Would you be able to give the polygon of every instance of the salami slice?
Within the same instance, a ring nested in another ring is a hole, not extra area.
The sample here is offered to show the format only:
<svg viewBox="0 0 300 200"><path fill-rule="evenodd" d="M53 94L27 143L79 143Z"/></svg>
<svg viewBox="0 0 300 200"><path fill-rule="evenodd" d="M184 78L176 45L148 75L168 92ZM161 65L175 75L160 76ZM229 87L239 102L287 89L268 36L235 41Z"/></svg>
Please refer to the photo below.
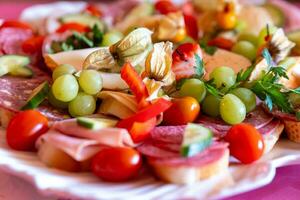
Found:
<svg viewBox="0 0 300 200"><path fill-rule="evenodd" d="M0 50L1 54L14 54L23 55L24 53L22 49L22 43L26 40L33 36L33 34L31 30L28 30L16 28L4 28L0 30Z"/></svg>
<svg viewBox="0 0 300 200"><path fill-rule="evenodd" d="M20 109L24 105L32 91L34 89L41 83L46 80L50 81L51 80L50 76L46 73L34 67L31 69L33 69L35 76L30 79L23 78L10 76L5 76L0 78L0 108L11 112L12 113L17 113ZM46 103L43 104L37 109L46 116L47 116L49 120L55 120L53 121L64 119L68 116L64 113L55 109Z"/></svg>
<svg viewBox="0 0 300 200"><path fill-rule="evenodd" d="M249 113L244 121L244 123L247 123L253 125L254 127L258 129L265 126L266 125L270 122L271 122L273 118L271 114L266 113L262 107L263 106L257 106L255 110ZM198 120L197 122L206 126L209 128L211 127L212 128L216 129L221 135L229 130L231 126L225 123L223 120L209 117L207 116L202 115Z"/></svg>

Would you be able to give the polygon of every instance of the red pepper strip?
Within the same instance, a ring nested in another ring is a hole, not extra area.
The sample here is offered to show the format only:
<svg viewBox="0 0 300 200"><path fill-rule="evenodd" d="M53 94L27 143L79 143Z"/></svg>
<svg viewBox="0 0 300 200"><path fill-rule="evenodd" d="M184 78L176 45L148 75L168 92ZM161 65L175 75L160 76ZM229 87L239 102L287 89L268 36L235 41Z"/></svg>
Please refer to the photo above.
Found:
<svg viewBox="0 0 300 200"><path fill-rule="evenodd" d="M84 9L92 15L98 17L102 16L102 12L95 6L90 4Z"/></svg>
<svg viewBox="0 0 300 200"><path fill-rule="evenodd" d="M169 101L162 98L160 98L155 102L151 105L148 106L134 115L126 119L124 119L118 122L116 126L120 128L124 128L128 130L134 142L140 142L147 138L149 136L149 132L155 127L156 123L156 116L170 108L172 104L173 103Z"/></svg>
<svg viewBox="0 0 300 200"><path fill-rule="evenodd" d="M225 38L219 37L216 38L211 40L207 43L210 46L215 46L223 49L230 50L231 50L232 46L233 48L234 43L230 40Z"/></svg>
<svg viewBox="0 0 300 200"><path fill-rule="evenodd" d="M60 26L56 31L58 33L63 33L69 30L76 31L81 33L90 31L90 28L87 26L82 24L76 23L70 22L72 23L66 23Z"/></svg>
<svg viewBox="0 0 300 200"><path fill-rule="evenodd" d="M32 54L35 53L40 52L41 54L44 38L46 37L42 36L35 36L33 37L32 37L24 41L22 45L22 50L26 53Z"/></svg>
<svg viewBox="0 0 300 200"><path fill-rule="evenodd" d="M195 40L198 40L198 29L197 20L194 15L188 14L184 14L185 29L186 29L187 34Z"/></svg>
<svg viewBox="0 0 300 200"><path fill-rule="evenodd" d="M29 25L23 22L18 21L14 20L6 20L8 21L4 21L0 27L0 29L5 28L11 27L16 28L24 29L28 29L32 31L33 31L32 27Z"/></svg>
<svg viewBox="0 0 300 200"><path fill-rule="evenodd" d="M132 92L135 96L138 103L138 104L147 105L146 99L149 95L146 86L139 75L131 65L130 63L125 63L122 68L121 71L121 77L127 84Z"/></svg>
<svg viewBox="0 0 300 200"><path fill-rule="evenodd" d="M159 12L160 13L165 15L169 13L178 11L178 8L169 0L160 0L156 2L154 6L155 6L155 10Z"/></svg>
<svg viewBox="0 0 300 200"><path fill-rule="evenodd" d="M134 122L145 122L151 119L151 118L155 118L156 116L170 108L172 104L173 103L169 101L162 98L160 98L152 104L139 111L134 115L128 118L122 120L118 122L117 127L124 128L130 130Z"/></svg>
<svg viewBox="0 0 300 200"><path fill-rule="evenodd" d="M150 136L150 132L151 132L154 127L155 129L156 123L156 118L151 118L151 119L145 122L137 122L133 123L133 124L130 130L129 131L130 134L132 139L135 143L139 143L145 141Z"/></svg>

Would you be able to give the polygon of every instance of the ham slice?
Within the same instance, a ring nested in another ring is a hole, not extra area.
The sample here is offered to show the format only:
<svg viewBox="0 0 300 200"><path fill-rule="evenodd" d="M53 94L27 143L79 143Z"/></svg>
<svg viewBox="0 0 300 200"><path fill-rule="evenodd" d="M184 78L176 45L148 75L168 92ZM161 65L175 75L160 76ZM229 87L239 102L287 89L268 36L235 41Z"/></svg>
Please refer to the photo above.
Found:
<svg viewBox="0 0 300 200"><path fill-rule="evenodd" d="M134 146L134 144L131 138L131 137L126 129L114 128L103 128L99 130L94 130L85 128L78 125L75 119L69 119L71 120L67 120L56 122L52 125L52 128L66 135L78 138L82 138L91 140L95 141L99 144L107 146L119 147L130 146Z"/></svg>
<svg viewBox="0 0 300 200"><path fill-rule="evenodd" d="M41 146L49 143L50 144L66 153L74 159L74 160L79 161L84 161L89 159L92 157L104 147L104 146L100 145L97 141L90 139L85 139L72 137L65 135L62 134L55 130L51 129L48 132L40 137L36 145L38 149L42 147Z"/></svg>

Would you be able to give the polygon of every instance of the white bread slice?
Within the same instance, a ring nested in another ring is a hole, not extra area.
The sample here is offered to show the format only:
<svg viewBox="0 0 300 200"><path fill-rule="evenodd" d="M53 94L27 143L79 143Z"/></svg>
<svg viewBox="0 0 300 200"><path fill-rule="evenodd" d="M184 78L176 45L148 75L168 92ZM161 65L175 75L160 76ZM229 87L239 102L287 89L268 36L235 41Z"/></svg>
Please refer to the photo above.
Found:
<svg viewBox="0 0 300 200"><path fill-rule="evenodd" d="M229 149L225 149L227 150L224 150L223 156L221 157L217 160L211 163L198 167L192 166L186 165L188 166L172 166L160 165L156 163L158 162L151 162L151 159L148 160L148 162L153 169L157 176L161 179L167 182L169 182L177 184L190 184L199 181L204 180L216 175L227 171L228 170L229 160Z"/></svg>
<svg viewBox="0 0 300 200"><path fill-rule="evenodd" d="M271 151L271 150L274 146L278 140L280 136L283 131L284 127L284 125L285 124L281 123L272 131L274 132L264 135L263 134L264 146L265 144L264 150L264 154L265 154Z"/></svg>
<svg viewBox="0 0 300 200"><path fill-rule="evenodd" d="M282 121L284 122L285 128L285 132L286 132L289 139L294 142L299 143L300 143L300 123L299 121L287 120Z"/></svg>

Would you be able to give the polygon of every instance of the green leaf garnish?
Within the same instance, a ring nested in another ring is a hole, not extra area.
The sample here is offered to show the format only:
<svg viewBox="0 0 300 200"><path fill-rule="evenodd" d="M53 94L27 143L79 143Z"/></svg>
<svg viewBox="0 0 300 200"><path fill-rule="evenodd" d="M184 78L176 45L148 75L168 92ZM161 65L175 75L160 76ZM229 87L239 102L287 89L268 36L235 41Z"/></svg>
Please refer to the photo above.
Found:
<svg viewBox="0 0 300 200"><path fill-rule="evenodd" d="M218 97L219 98L223 96L224 95L216 86L213 82L213 79L210 80L205 82L204 82L207 92L208 92L214 96Z"/></svg>
<svg viewBox="0 0 300 200"><path fill-rule="evenodd" d="M196 78L202 78L204 74L204 63L203 61L198 54L195 54L195 58L196 66L194 67L195 69L196 74Z"/></svg>
<svg viewBox="0 0 300 200"><path fill-rule="evenodd" d="M296 113L296 117L299 122L300 120L300 111L297 111Z"/></svg>
<svg viewBox="0 0 300 200"><path fill-rule="evenodd" d="M252 72L255 67L253 66L254 65L250 66L245 70L244 71L242 70L239 71L237 75L236 82L243 82L248 80Z"/></svg>
<svg viewBox="0 0 300 200"><path fill-rule="evenodd" d="M93 47L94 46L94 42L89 39L83 34L81 34L77 32L73 32L73 35L76 40L77 38L77 40L82 42L89 46L89 47Z"/></svg>

